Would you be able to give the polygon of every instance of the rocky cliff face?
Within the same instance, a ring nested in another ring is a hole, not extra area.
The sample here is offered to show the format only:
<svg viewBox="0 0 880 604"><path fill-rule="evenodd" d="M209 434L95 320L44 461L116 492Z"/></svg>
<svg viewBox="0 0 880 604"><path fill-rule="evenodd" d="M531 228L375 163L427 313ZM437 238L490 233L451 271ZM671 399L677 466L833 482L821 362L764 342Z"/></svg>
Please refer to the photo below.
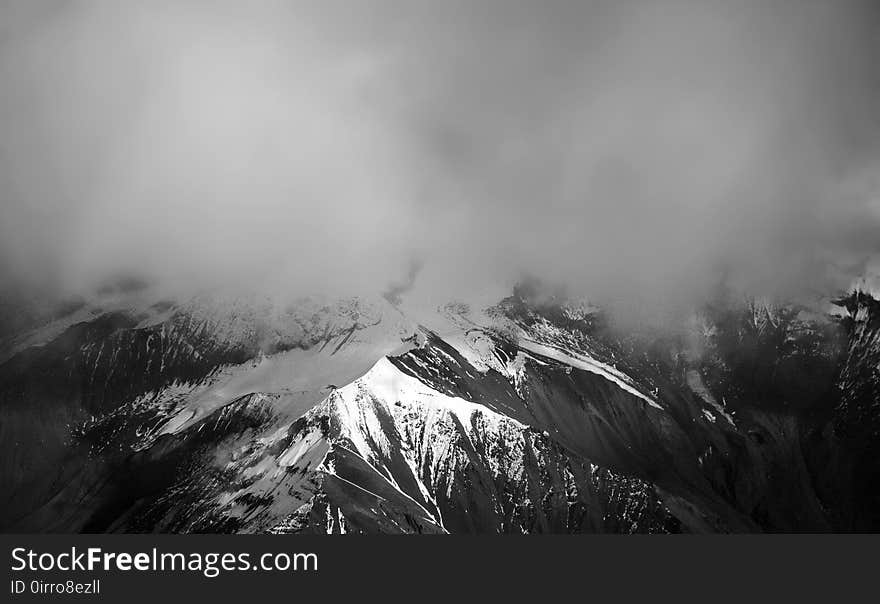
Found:
<svg viewBox="0 0 880 604"><path fill-rule="evenodd" d="M849 490L840 495L853 501L850 521L856 530L873 531L880 527L880 301L865 293L858 292L837 302L846 312L843 323L848 335L847 346L838 381L839 401L834 410L834 429L852 460Z"/></svg>
<svg viewBox="0 0 880 604"><path fill-rule="evenodd" d="M182 303L151 299L142 292L114 292L111 301L78 305L5 339L0 367L0 472L4 512L0 524L4 531L326 532L474 533L847 531L877 529L876 455L880 353L876 301L865 294L840 302L840 318L767 304L717 305L696 316L688 333L677 337L612 331L597 308L538 298L521 287L512 296L484 311L453 303L429 313L412 313L382 298L335 301L305 299L281 307L269 300L202 297Z"/></svg>

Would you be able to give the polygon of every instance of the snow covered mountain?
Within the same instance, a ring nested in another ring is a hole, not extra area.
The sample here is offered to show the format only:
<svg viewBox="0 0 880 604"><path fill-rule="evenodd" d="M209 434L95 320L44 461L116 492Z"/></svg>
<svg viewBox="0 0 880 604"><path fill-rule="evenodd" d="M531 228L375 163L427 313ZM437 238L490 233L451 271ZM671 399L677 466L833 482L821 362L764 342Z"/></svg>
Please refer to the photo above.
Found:
<svg viewBox="0 0 880 604"><path fill-rule="evenodd" d="M93 300L74 302L41 317L9 322L0 351L0 529L6 531L531 533L612 532L718 532L878 530L878 389L880 370L880 303L864 293L839 301L836 315L759 303L709 305L684 335L610 330L600 309L535 295L527 286L484 310L454 302L428 312L406 308L399 298L303 299L281 305L269 298L202 296L184 301L164 299L137 285L107 290Z"/></svg>

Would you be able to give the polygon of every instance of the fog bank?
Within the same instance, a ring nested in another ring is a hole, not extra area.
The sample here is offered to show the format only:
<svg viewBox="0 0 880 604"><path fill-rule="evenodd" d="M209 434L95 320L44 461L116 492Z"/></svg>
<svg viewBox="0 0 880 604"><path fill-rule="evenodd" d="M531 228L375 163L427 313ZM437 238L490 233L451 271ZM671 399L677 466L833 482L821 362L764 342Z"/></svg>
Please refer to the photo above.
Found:
<svg viewBox="0 0 880 604"><path fill-rule="evenodd" d="M633 298L671 308L694 303L723 279L754 295L795 295L841 287L866 270L880 243L880 12L875 1L669 2L193 2L6 2L0 10L0 273L7 288L26 282L75 291L115 274L131 272L187 287L236 284L246 288L281 287L292 293L378 291L401 284L437 300L457 297L529 273L604 302Z"/></svg>

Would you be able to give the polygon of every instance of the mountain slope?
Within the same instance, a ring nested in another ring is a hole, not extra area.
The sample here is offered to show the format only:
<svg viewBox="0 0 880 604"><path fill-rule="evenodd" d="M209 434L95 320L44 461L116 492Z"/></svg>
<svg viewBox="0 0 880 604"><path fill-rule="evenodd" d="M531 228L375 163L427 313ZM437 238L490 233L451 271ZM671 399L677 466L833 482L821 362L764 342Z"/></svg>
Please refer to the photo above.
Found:
<svg viewBox="0 0 880 604"><path fill-rule="evenodd" d="M5 531L318 532L720 532L871 530L876 503L863 478L873 471L861 454L877 442L875 430L852 430L875 405L876 350L875 310L857 311L846 321L808 314L793 307L725 306L705 310L697 336L685 340L610 330L597 308L535 298L522 288L496 306L475 313L461 303L422 313L381 299L303 300L284 306L269 300L204 296L180 303L150 299L143 292L81 307L5 342L6 357L0 366L0 425Z"/></svg>

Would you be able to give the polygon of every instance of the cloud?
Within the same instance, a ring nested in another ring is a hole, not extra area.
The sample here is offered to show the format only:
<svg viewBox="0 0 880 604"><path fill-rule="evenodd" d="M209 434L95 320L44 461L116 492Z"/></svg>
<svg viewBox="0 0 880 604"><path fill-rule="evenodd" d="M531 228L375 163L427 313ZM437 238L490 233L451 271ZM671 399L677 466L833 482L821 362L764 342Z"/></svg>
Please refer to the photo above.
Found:
<svg viewBox="0 0 880 604"><path fill-rule="evenodd" d="M507 282L526 272L564 283L579 293L610 301L636 296L674 307L701 297L724 274L748 292L789 295L831 286L877 251L879 90L878 9L869 2L423 2L205 3L193 1L124 5L109 2L27 3L6 7L0 36L0 118L1 268L8 277L50 280L74 289L115 272L134 271L177 283L283 284L292 291L381 289L404 278L415 257L425 262L414 286L436 297L464 297L491 282Z"/></svg>

